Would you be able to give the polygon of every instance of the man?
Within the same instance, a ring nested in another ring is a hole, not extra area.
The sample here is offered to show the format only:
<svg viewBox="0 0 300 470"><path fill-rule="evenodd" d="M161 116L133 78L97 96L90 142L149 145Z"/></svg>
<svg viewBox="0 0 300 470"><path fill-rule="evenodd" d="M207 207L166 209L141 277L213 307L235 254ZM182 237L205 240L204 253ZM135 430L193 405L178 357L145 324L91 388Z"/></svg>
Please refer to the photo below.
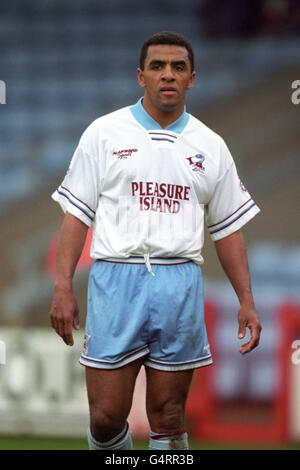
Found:
<svg viewBox="0 0 300 470"><path fill-rule="evenodd" d="M234 288L240 302L238 338L243 338L248 327L251 333L251 339L241 346L240 353L245 354L258 345L261 328L251 292L246 250L240 228L260 211L238 178L233 160L223 140L185 110L185 93L193 87L195 79L193 50L185 38L175 33L163 32L150 37L142 47L137 81L144 90L144 96L135 104L99 118L88 127L81 138L63 182L53 196L66 213L57 250L57 273L51 313L52 326L68 346L73 344L72 327L79 329L78 306L72 290L73 274L84 244L88 227L93 224L92 258L96 260L90 272L88 291L88 305L84 346L80 361L86 368L86 380L90 412L88 439L90 449L132 449L132 442L127 422L131 406L136 377L142 365L146 368L147 385L146 408L150 426L150 449L188 449L188 437L184 427L185 404L194 369L212 363L204 322L202 277L201 272L204 219L214 242L220 261Z"/></svg>

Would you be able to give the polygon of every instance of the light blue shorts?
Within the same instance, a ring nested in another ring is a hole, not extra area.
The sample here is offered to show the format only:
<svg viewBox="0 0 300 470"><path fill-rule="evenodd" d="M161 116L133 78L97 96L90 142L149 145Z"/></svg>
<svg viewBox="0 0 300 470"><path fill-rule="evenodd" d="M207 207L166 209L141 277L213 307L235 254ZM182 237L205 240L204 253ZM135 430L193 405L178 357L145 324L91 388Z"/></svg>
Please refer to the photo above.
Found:
<svg viewBox="0 0 300 470"><path fill-rule="evenodd" d="M147 269L144 263L135 264L122 262L96 261L91 269L88 288L88 306L83 350L79 362L86 366L104 369L115 369L123 366L143 356L143 364L156 369L171 371L198 368L212 363L204 318L204 307L203 288L201 268L193 262L165 265L155 264L155 260L150 260L154 277Z"/></svg>

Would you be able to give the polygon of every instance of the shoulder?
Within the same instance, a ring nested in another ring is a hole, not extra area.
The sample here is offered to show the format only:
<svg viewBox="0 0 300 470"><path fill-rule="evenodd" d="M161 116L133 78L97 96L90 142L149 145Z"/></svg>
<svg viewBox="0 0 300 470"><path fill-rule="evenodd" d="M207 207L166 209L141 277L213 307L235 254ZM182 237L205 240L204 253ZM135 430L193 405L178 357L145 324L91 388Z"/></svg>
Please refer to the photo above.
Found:
<svg viewBox="0 0 300 470"><path fill-rule="evenodd" d="M189 123L186 129L188 137L194 144L199 146L207 150L207 152L213 156L213 158L217 158L219 156L230 154L227 146L222 136L210 128L197 118L190 114L190 118Z"/></svg>
<svg viewBox="0 0 300 470"><path fill-rule="evenodd" d="M108 128L113 127L117 125L121 122L126 122L130 116L130 108L131 107L127 106L104 115L97 118L93 121L91 123L86 129L83 134L83 136L87 135L92 136L93 134L97 134L104 131Z"/></svg>
<svg viewBox="0 0 300 470"><path fill-rule="evenodd" d="M117 110L99 117L90 123L90 124L83 132L79 141L79 146L83 148L86 152L93 155L97 155L103 143L111 136L117 131L115 130L126 132L126 124L130 119L131 114L130 111L130 107L128 106Z"/></svg>
<svg viewBox="0 0 300 470"><path fill-rule="evenodd" d="M217 133L206 125L200 120L194 116L190 114L190 116L189 125L187 130L202 139L206 139L208 143L214 144L217 145L223 145L224 143L223 138Z"/></svg>
<svg viewBox="0 0 300 470"><path fill-rule="evenodd" d="M206 156L218 167L220 172L224 172L230 167L233 162L233 158L222 136L210 128L201 121L193 116L191 114L189 124L187 131L191 134L187 136L193 143L197 148L201 149Z"/></svg>

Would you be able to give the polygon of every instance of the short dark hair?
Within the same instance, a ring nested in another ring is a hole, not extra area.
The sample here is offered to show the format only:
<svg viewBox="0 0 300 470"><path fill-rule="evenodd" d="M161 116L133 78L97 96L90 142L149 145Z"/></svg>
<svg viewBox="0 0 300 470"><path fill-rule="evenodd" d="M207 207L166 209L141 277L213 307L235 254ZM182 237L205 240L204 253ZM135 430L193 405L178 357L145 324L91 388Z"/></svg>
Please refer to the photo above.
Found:
<svg viewBox="0 0 300 470"><path fill-rule="evenodd" d="M139 66L141 70L144 70L145 61L147 54L149 46L154 45L159 45L163 44L168 45L173 45L185 47L188 51L188 55L192 73L194 70L194 53L191 45L187 39L179 33L167 31L162 31L151 36L144 42L141 49Z"/></svg>

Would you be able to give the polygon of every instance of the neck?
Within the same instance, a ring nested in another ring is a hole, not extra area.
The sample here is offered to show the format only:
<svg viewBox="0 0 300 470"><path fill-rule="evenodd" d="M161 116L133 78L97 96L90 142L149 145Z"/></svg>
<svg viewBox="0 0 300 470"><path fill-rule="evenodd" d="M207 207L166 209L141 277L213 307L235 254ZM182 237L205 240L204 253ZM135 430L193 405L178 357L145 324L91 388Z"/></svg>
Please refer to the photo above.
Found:
<svg viewBox="0 0 300 470"><path fill-rule="evenodd" d="M151 117L163 128L167 127L178 119L184 111L184 102L177 107L175 109L165 110L157 108L152 102L146 92L142 102L144 108Z"/></svg>

